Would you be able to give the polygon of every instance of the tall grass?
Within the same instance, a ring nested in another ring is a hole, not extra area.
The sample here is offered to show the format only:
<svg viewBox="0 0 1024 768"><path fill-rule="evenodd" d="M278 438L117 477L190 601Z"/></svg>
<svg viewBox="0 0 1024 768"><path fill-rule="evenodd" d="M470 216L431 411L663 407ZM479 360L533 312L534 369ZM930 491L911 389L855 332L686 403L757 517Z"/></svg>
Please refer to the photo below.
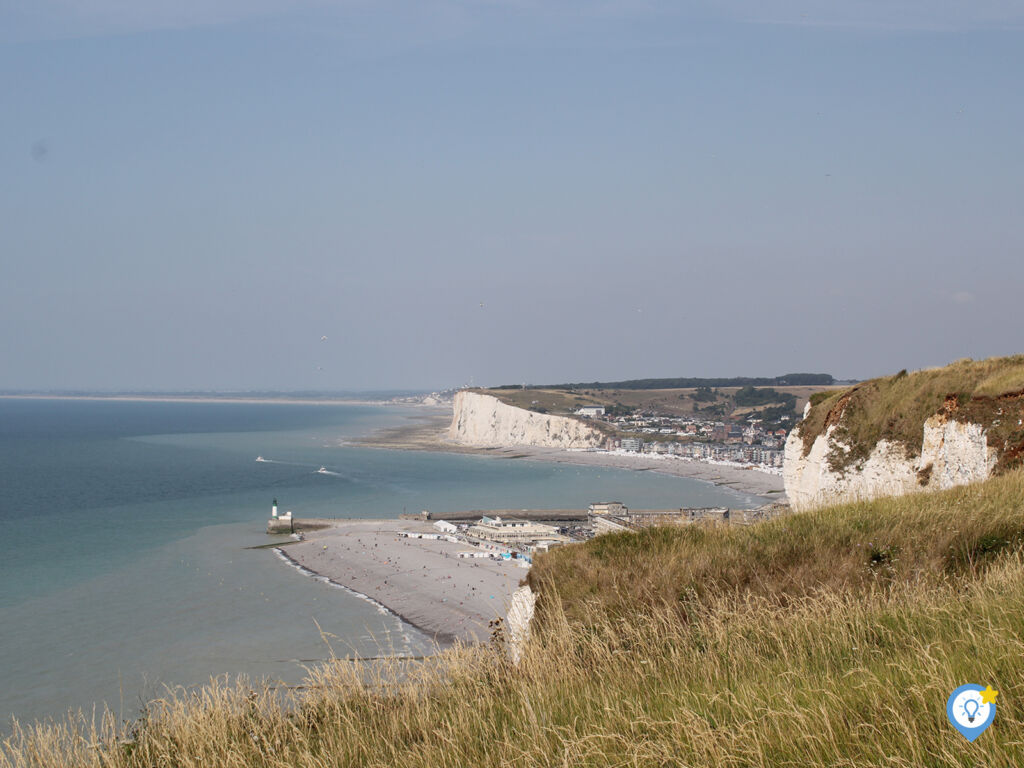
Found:
<svg viewBox="0 0 1024 768"><path fill-rule="evenodd" d="M1004 477L918 498L913 495L820 509L749 526L696 525L649 528L634 534L598 537L583 547L569 547L538 560L527 577L542 599L556 592L574 619L594 622L596 613L614 620L650 606L663 607L684 617L694 604L708 597L725 594L766 596L778 604L824 592L855 593L892 584L942 581L971 575L1002 551L1024 544L1024 493L1020 471Z"/></svg>
<svg viewBox="0 0 1024 768"><path fill-rule="evenodd" d="M9 766L96 766L401 766L1007 766L1024 764L1024 604L1024 475L1016 471L976 487L824 510L747 528L707 527L620 534L542 556L529 577L539 593L539 621L517 667L495 646L459 648L410 667L396 662L367 670L339 660L311 670L308 689L283 699L257 686L216 682L200 693L179 692L153 703L143 719L125 731L108 718L94 729L82 718L57 725L18 727L7 743ZM988 683L1000 691L995 725L971 745L945 719L948 693L964 682Z"/></svg>

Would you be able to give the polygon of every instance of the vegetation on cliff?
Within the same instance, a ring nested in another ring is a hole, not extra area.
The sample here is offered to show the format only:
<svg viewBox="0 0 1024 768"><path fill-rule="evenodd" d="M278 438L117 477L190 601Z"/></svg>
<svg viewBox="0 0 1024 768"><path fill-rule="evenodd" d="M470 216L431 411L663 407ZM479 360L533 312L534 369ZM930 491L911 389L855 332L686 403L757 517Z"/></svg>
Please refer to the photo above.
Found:
<svg viewBox="0 0 1024 768"><path fill-rule="evenodd" d="M543 555L528 578L538 593L538 616L521 664L514 666L496 645L454 650L423 662L393 662L369 669L338 660L312 671L307 689L285 695L258 686L218 684L199 692L179 691L151 704L142 720L122 729L111 719L92 730L84 719L17 729L7 743L8 763L20 768L258 766L595 766L624 765L751 766L941 766L1020 765L1024 754L1024 471L1015 471L974 486L819 510L745 528L692 526L613 535ZM988 684L1000 691L995 724L971 745L945 719L948 693L965 682Z"/></svg>
<svg viewBox="0 0 1024 768"><path fill-rule="evenodd" d="M586 389L604 390L609 389L636 390L667 389L684 389L706 387L712 387L787 386L829 386L836 382L830 374L802 373L792 373L774 377L737 377L715 378L697 377L653 378L607 382L573 383L531 386L530 388L567 390ZM518 389L522 385L502 385L494 389Z"/></svg>
<svg viewBox="0 0 1024 768"><path fill-rule="evenodd" d="M829 463L834 471L862 464L881 440L902 444L909 459L921 454L924 421L937 413L955 420L980 424L986 431L988 445L1000 451L996 474L1018 466L1024 452L1024 355L976 361L965 359L941 368L924 370L865 381L847 389L818 393L810 397L811 409L799 426L805 456L809 453L816 438L834 425L833 438L849 450L830 450Z"/></svg>
<svg viewBox="0 0 1024 768"><path fill-rule="evenodd" d="M511 406L546 414L571 415L579 408L587 406L603 406L609 417L637 415L742 421L760 419L762 423L778 426L795 423L809 397L824 385L773 387L757 387L748 385L740 387L715 387L705 386L677 389L581 389L503 388L475 390L492 396Z"/></svg>

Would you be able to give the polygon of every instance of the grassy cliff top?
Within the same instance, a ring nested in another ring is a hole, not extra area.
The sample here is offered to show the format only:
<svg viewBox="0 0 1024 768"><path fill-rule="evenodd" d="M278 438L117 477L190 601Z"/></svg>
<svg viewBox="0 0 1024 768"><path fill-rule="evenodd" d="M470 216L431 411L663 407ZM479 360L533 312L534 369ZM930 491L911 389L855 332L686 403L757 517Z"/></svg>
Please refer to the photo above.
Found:
<svg viewBox="0 0 1024 768"><path fill-rule="evenodd" d="M81 719L17 730L5 746L14 766L148 768L216 766L344 766L391 767L494 765L535 766L959 766L1024 765L1024 471L1014 471L980 484L799 514L749 527L690 526L611 535L539 556L529 577L539 596L533 636L518 667L508 662L499 645L457 649L421 662L391 662L369 668L337 660L313 671L307 688L284 696L262 686L214 684L199 692L171 692L125 730L112 718L95 731ZM945 702L951 691L967 681L1000 690L995 725L971 745L946 721Z"/></svg>
<svg viewBox="0 0 1024 768"><path fill-rule="evenodd" d="M1001 455L997 472L1019 465L1024 441L1024 429L1019 421L1024 415L1024 355L976 361L965 359L940 368L910 372L902 371L893 376L868 380L849 388L816 394L810 398L811 410L799 426L806 456L815 439L831 426L836 425L835 437L851 447L849 453L833 451L829 458L835 470L862 462L881 439L903 444L909 457L920 455L924 422L932 415L944 413L953 419L978 423L986 428L989 445L997 447Z"/></svg>
<svg viewBox="0 0 1024 768"><path fill-rule="evenodd" d="M796 420L808 399L828 385L800 385L771 387L730 387L632 390L596 389L506 388L473 390L497 398L508 405L537 412L558 415L570 415L583 406L604 406L615 414L636 413L656 414L660 416L714 419L739 419L746 415L758 416L768 413L777 416L783 413Z"/></svg>
<svg viewBox="0 0 1024 768"><path fill-rule="evenodd" d="M600 536L580 546L565 547L538 558L527 580L541 595L556 595L568 617L584 625L595 625L667 607L685 621L695 611L726 596L764 599L787 606L820 594L833 593L857 597L909 583L951 584L959 579L976 577L1002 554L1024 548L1024 469L985 482L940 493L906 496L824 508L751 525L696 525L651 527L631 534Z"/></svg>

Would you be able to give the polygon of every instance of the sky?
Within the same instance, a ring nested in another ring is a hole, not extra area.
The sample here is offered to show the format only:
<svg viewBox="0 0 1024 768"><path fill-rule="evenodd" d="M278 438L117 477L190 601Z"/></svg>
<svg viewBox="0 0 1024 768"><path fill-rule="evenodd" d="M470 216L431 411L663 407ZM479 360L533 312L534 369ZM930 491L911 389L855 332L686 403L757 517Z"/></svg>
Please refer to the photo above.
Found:
<svg viewBox="0 0 1024 768"><path fill-rule="evenodd" d="M1024 98L1024 2L921 0L695 0L380 0L0 0L0 390L376 390L685 376L769 376L802 370L859 378L1024 350Z"/></svg>

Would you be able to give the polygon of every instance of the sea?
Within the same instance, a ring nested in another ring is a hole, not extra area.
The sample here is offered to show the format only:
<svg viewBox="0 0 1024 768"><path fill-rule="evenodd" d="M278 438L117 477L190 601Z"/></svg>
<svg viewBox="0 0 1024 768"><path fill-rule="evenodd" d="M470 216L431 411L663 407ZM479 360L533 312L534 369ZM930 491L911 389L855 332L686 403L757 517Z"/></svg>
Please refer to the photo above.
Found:
<svg viewBox="0 0 1024 768"><path fill-rule="evenodd" d="M759 504L757 497L694 480L657 474L483 456L358 447L353 440L418 419L421 408L389 405L58 399L0 399L0 737L10 729L11 720L59 719L71 711L99 712L106 706L121 720L135 717L144 703L175 689L194 689L219 676L292 685L301 682L309 666L332 657L419 656L435 649L428 638L364 597L303 574L261 545L287 539L264 533L273 500L299 517L393 518L403 512L428 509L441 518L446 511L495 508L582 508L594 501L616 499L638 508L726 505L748 508Z"/></svg>

